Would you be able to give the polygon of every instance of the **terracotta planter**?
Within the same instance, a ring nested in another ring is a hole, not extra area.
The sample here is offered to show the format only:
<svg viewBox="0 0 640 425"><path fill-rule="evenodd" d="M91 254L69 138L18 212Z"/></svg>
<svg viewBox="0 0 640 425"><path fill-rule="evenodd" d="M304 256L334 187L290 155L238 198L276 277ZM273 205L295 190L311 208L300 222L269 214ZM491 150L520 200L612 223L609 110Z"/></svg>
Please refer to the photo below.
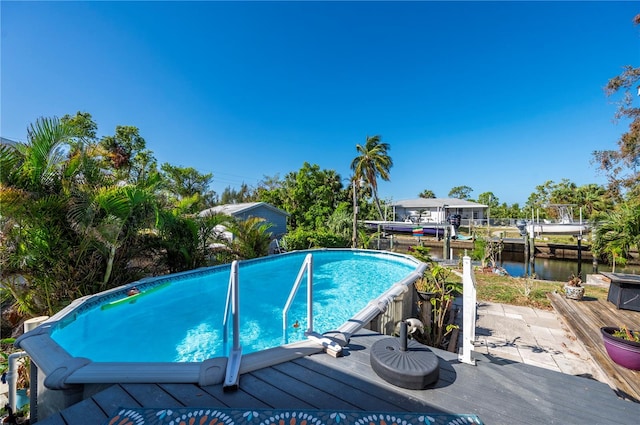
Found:
<svg viewBox="0 0 640 425"><path fill-rule="evenodd" d="M582 300L584 294L585 289L582 285L578 287L576 286L564 285L565 293L566 298L577 300Z"/></svg>
<svg viewBox="0 0 640 425"><path fill-rule="evenodd" d="M620 329L616 327L602 327L601 332L606 350L610 358L619 365L632 370L640 370L640 343L612 336L612 334Z"/></svg>

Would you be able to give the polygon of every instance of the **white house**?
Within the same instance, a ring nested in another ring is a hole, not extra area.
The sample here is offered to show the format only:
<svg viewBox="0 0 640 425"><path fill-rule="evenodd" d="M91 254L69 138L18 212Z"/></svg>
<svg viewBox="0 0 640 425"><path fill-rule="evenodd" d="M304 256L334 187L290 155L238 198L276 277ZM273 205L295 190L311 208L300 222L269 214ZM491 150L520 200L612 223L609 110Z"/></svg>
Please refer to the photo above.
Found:
<svg viewBox="0 0 640 425"><path fill-rule="evenodd" d="M263 202L252 202L248 203L227 204L216 206L202 211L197 215L202 216L217 214L224 214L245 220L251 217L256 217L263 218L268 223L273 224L269 230L272 234L274 238L279 238L286 233L286 228L288 213L270 204Z"/></svg>
<svg viewBox="0 0 640 425"><path fill-rule="evenodd" d="M392 204L394 217L393 221L401 221L410 220L415 222L432 223L442 223L446 222L447 217L454 214L460 214L462 222L466 224L470 221L481 221L485 219L485 212L488 206L483 204L455 198L416 198L418 199L401 200Z"/></svg>

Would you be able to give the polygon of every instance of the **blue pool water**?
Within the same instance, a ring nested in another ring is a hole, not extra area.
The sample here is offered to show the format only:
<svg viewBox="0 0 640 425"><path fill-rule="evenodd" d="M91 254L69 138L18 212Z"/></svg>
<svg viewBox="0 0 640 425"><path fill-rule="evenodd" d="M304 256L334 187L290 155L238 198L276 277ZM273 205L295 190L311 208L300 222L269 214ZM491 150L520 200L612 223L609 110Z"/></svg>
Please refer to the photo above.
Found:
<svg viewBox="0 0 640 425"><path fill-rule="evenodd" d="M177 275L170 283L137 297L133 303L125 302L106 308L96 305L80 313L71 321L64 320L52 330L51 337L74 357L85 357L98 362L197 362L227 354L222 342L222 327L230 266L212 267L205 272ZM336 329L365 307L370 301L385 292L394 283L402 280L417 268L417 263L405 258L360 251L313 251L314 330L320 333ZM299 252L269 257L265 260L241 262L239 267L240 307L240 339L244 354L283 344L282 311L307 252ZM306 328L306 276L288 314L288 342L303 340ZM292 327L296 320L300 326Z"/></svg>

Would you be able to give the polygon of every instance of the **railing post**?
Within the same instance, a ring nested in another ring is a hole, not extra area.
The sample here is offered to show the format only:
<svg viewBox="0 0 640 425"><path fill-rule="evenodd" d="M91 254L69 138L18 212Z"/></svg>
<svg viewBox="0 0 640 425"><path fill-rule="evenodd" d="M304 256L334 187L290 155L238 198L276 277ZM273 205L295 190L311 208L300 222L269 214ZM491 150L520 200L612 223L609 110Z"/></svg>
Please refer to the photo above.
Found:
<svg viewBox="0 0 640 425"><path fill-rule="evenodd" d="M458 359L464 363L475 365L475 360L472 354L474 348L476 320L476 286L470 257L466 255L463 258L463 327L462 332L463 336L462 351Z"/></svg>
<svg viewBox="0 0 640 425"><path fill-rule="evenodd" d="M313 333L313 257L309 254L306 259L307 277L307 322L308 326L307 329L307 333Z"/></svg>
<svg viewBox="0 0 640 425"><path fill-rule="evenodd" d="M240 366L242 349L240 344L239 333L239 285L238 262L233 260L231 270L227 295L227 299L225 308L224 325L224 335L223 340L226 344L227 338L227 334L228 324L227 326L229 308L230 306L233 323L233 344L227 360L226 376L223 386L223 391L236 390L239 386L239 370Z"/></svg>

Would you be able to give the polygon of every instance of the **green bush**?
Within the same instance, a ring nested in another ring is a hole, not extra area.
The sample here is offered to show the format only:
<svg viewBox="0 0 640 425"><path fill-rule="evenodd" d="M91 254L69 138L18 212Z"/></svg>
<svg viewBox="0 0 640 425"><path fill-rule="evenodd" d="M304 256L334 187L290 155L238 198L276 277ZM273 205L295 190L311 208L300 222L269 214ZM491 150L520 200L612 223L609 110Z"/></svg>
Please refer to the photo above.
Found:
<svg viewBox="0 0 640 425"><path fill-rule="evenodd" d="M298 228L284 236L284 244L288 251L299 250L303 250L313 248L340 248L349 247L351 242L349 239L330 232L324 231L310 230Z"/></svg>

